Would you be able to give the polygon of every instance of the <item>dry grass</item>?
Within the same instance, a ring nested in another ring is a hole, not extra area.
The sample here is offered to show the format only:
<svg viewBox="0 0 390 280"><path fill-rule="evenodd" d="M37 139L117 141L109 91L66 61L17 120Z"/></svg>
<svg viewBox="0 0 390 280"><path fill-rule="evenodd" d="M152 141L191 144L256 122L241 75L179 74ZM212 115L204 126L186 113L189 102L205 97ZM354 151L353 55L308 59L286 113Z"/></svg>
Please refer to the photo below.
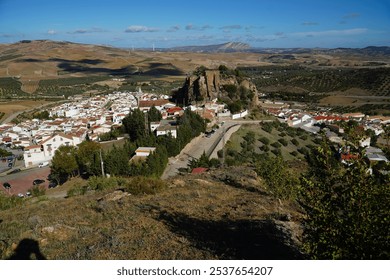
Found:
<svg viewBox="0 0 390 280"><path fill-rule="evenodd" d="M37 202L32 200L26 206L1 212L0 240L4 240L2 258L8 257L22 238L30 238L38 241L41 251L47 259L235 259L300 258L299 253L292 246L297 237L300 216L295 207L287 202L283 204L267 195L249 191L245 188L227 185L214 178L213 174L204 174L198 177L190 175L167 181L168 187L155 195L129 195L120 190L107 190L64 199L51 199ZM287 213L291 214L292 218L288 223L277 219ZM262 184L254 179L250 184ZM235 171L225 170L230 173Z"/></svg>
<svg viewBox="0 0 390 280"><path fill-rule="evenodd" d="M31 100L22 100L18 101L16 100L14 101L0 102L0 112L6 113L5 114L2 119L3 120L7 118L9 116L15 113L20 112L27 110L33 109L39 106L49 103L48 101L41 100L37 101Z"/></svg>

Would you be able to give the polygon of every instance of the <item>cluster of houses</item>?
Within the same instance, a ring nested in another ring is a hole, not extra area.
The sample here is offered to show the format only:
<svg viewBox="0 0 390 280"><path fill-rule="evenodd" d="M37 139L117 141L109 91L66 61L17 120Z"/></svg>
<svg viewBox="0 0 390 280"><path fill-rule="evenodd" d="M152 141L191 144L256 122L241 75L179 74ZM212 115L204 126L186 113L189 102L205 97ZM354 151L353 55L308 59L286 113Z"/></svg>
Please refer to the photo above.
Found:
<svg viewBox="0 0 390 280"><path fill-rule="evenodd" d="M264 101L261 105L264 111L279 118L282 121L286 122L290 127L299 128L314 134L319 132L322 124L326 126L326 135L329 140L342 146L346 143L343 139L344 129L337 124L341 121L346 121L353 120L359 123L358 129L365 130L371 129L377 137L384 132L384 127L390 124L390 117L382 116L369 116L362 113L350 113L340 114L330 113L328 109L326 109L319 111L306 111L302 109L291 109L287 103L279 102ZM381 149L373 147L370 147L371 137L364 137L359 142L361 147L366 147L366 156L371 161L383 161L388 162L388 160ZM340 153L342 160L348 160L353 159L354 155L346 151Z"/></svg>
<svg viewBox="0 0 390 280"><path fill-rule="evenodd" d="M153 106L162 113L162 121L157 123L151 122L150 127L158 136L168 134L173 137L177 137L176 117L184 114L184 109L169 101L169 96L144 93L140 89L136 92L116 92L103 96L96 96L88 98L81 96L70 97L71 101L48 109L50 120L33 119L24 121L18 124L10 123L0 125L0 141L8 146L24 148L24 159L25 167L32 167L51 160L59 146L64 145L76 146L87 138L94 141L100 141L99 135L109 132L122 124L122 120L133 110L137 108L146 113ZM207 103L201 107L192 106L188 107L213 124L219 116L230 116L230 112L226 110L224 104L217 104L216 100Z"/></svg>

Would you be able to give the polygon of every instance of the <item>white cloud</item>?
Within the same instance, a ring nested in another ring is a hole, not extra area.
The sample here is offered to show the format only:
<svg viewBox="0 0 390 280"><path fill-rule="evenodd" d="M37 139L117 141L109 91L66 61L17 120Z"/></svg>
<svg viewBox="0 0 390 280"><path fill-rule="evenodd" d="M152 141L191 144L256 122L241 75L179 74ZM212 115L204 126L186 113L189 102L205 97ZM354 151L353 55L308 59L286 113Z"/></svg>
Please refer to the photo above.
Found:
<svg viewBox="0 0 390 280"><path fill-rule="evenodd" d="M127 33L132 33L149 32L157 32L160 30L157 28L144 26L138 25L131 25L124 31Z"/></svg>
<svg viewBox="0 0 390 280"><path fill-rule="evenodd" d="M302 25L307 26L315 26L320 24L317 22L306 21L302 23Z"/></svg>
<svg viewBox="0 0 390 280"><path fill-rule="evenodd" d="M57 31L53 30L49 30L48 29L47 34L52 35L58 34L57 33Z"/></svg>
<svg viewBox="0 0 390 280"><path fill-rule="evenodd" d="M311 36L309 37L318 36L342 36L357 35L362 34L367 32L369 30L366 28L354 28L354 29L334 30L315 31L309 32L303 32L291 33L291 35L306 37Z"/></svg>
<svg viewBox="0 0 390 280"><path fill-rule="evenodd" d="M227 30L236 29L242 29L242 26L240 25L229 25L225 26L223 26L219 29Z"/></svg>
<svg viewBox="0 0 390 280"><path fill-rule="evenodd" d="M176 26L172 26L166 31L169 32L176 32L180 30L180 26L178 25L174 25Z"/></svg>
<svg viewBox="0 0 390 280"><path fill-rule="evenodd" d="M233 30L239 30L243 28L243 26L241 25L235 24L237 25L229 25L220 27L221 30L226 33L230 33Z"/></svg>
<svg viewBox="0 0 390 280"><path fill-rule="evenodd" d="M69 34L81 34L94 33L98 33L107 32L104 29L96 27L92 27L94 28L86 29L80 29L73 31L67 33Z"/></svg>
<svg viewBox="0 0 390 280"><path fill-rule="evenodd" d="M352 19L360 17L360 14L358 13L349 13L351 14L347 14L343 16L343 19Z"/></svg>
<svg viewBox="0 0 390 280"><path fill-rule="evenodd" d="M202 26L198 26L191 24L189 24L185 26L185 29L188 30L196 30L203 31L207 29L212 29L213 27L207 24Z"/></svg>

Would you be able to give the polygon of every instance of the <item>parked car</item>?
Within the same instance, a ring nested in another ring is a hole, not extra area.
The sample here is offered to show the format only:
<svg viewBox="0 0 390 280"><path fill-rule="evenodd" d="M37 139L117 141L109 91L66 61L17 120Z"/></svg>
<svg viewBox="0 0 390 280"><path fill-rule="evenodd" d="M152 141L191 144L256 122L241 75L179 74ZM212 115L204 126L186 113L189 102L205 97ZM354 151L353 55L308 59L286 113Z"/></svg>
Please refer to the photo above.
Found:
<svg viewBox="0 0 390 280"><path fill-rule="evenodd" d="M18 193L18 197L23 198L24 198L24 195L22 193Z"/></svg>
<svg viewBox="0 0 390 280"><path fill-rule="evenodd" d="M7 173L8 175L11 174L17 173L21 171L21 169L19 168L17 168Z"/></svg>
<svg viewBox="0 0 390 280"><path fill-rule="evenodd" d="M45 180L41 179L36 179L33 181L33 185L37 185L41 184L45 182Z"/></svg>
<svg viewBox="0 0 390 280"><path fill-rule="evenodd" d="M58 184L54 181L53 181L51 182L50 182L48 187L51 188L55 188Z"/></svg>
<svg viewBox="0 0 390 280"><path fill-rule="evenodd" d="M39 168L41 168L45 166L48 166L49 164L49 162L41 162L43 163L39 163Z"/></svg>
<svg viewBox="0 0 390 280"><path fill-rule="evenodd" d="M10 183L6 182L5 183L4 181L3 186L5 189L10 189L11 187Z"/></svg>

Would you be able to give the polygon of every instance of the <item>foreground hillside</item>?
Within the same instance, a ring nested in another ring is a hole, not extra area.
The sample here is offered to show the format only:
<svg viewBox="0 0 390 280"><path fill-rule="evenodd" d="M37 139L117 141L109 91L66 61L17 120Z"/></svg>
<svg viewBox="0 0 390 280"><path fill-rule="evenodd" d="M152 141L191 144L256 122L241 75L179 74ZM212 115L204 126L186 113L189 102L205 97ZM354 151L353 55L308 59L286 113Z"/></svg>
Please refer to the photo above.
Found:
<svg viewBox="0 0 390 280"><path fill-rule="evenodd" d="M0 212L0 252L2 258L17 258L26 253L41 251L39 257L50 259L295 259L303 257L297 248L301 234L300 221L302 216L295 206L273 198L265 189L262 180L252 171L243 167L232 167L227 169L212 171L202 175L186 175L167 181L158 181L158 190L153 194L130 194L125 187L114 186L103 191L89 192L83 195L66 198L56 198L48 192L49 198L25 200L24 205ZM72 184L80 186L86 183L74 179ZM22 251L13 255L21 247ZM60 191L61 186L54 191ZM33 254L32 258L38 257Z"/></svg>

